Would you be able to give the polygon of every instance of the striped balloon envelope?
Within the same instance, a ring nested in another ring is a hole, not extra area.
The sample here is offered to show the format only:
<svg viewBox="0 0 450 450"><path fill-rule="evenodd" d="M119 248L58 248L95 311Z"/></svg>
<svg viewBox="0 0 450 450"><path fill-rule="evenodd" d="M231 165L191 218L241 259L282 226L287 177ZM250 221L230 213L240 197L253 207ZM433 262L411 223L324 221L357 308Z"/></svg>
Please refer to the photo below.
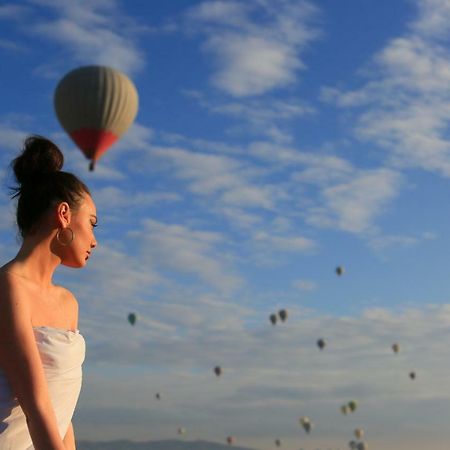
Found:
<svg viewBox="0 0 450 450"><path fill-rule="evenodd" d="M63 128L90 161L90 170L93 170L96 162L120 137L128 129L135 119L138 109L138 93L133 83L126 75L115 69L103 66L86 66L75 69L64 76L57 85L54 97L54 105L57 117Z"/></svg>

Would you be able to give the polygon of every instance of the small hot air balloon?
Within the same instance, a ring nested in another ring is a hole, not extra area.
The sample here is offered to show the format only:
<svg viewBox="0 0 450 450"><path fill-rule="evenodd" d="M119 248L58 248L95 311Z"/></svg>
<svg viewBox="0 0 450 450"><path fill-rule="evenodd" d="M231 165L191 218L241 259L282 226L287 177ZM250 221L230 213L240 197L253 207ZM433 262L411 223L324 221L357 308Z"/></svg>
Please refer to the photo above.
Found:
<svg viewBox="0 0 450 450"><path fill-rule="evenodd" d="M279 309L278 315L281 321L284 322L286 321L288 314L286 310L284 309L280 310Z"/></svg>
<svg viewBox="0 0 450 450"><path fill-rule="evenodd" d="M270 322L273 324L271 325L275 325L277 322L277 315L275 314L272 314L269 316Z"/></svg>
<svg viewBox="0 0 450 450"><path fill-rule="evenodd" d="M317 340L317 346L318 346L320 350L323 350L324 349L326 345L326 341L322 338Z"/></svg>
<svg viewBox="0 0 450 450"><path fill-rule="evenodd" d="M413 381L416 377L416 373L413 371L409 373L409 376Z"/></svg>
<svg viewBox="0 0 450 450"><path fill-rule="evenodd" d="M305 416L299 419L299 421L301 425L304 429L306 433L310 433L310 432L312 428L312 424L309 418Z"/></svg>
<svg viewBox="0 0 450 450"><path fill-rule="evenodd" d="M392 349L394 353L398 353L400 348L399 344L398 343L394 343L391 348L392 348Z"/></svg>
<svg viewBox="0 0 450 450"><path fill-rule="evenodd" d="M353 440L349 442L349 448L352 450L357 450L358 443L355 441Z"/></svg>
<svg viewBox="0 0 450 450"><path fill-rule="evenodd" d="M219 377L220 375L221 377L222 371L222 370L220 366L216 366L214 369L214 371L215 375Z"/></svg>
<svg viewBox="0 0 450 450"><path fill-rule="evenodd" d="M350 401L348 404L348 406L351 412L354 412L357 408L357 403L354 401Z"/></svg>
<svg viewBox="0 0 450 450"><path fill-rule="evenodd" d="M345 270L343 266L337 266L335 270L337 275L340 276L344 274Z"/></svg>
<svg viewBox="0 0 450 450"><path fill-rule="evenodd" d="M155 398L158 400L162 399L161 398L161 394L159 392L155 394Z"/></svg>
<svg viewBox="0 0 450 450"><path fill-rule="evenodd" d="M342 414L347 415L350 411L349 407L347 406L349 405L342 405L340 409L341 409Z"/></svg>
<svg viewBox="0 0 450 450"><path fill-rule="evenodd" d="M186 433L186 429L182 427L180 427L179 429L178 427L177 433L180 435L184 435Z"/></svg>
<svg viewBox="0 0 450 450"><path fill-rule="evenodd" d="M359 442L357 445L357 450L368 450L369 448L367 443L363 442Z"/></svg>
<svg viewBox="0 0 450 450"><path fill-rule="evenodd" d="M276 439L275 441L275 445L278 447L281 447L281 441L280 439Z"/></svg>
<svg viewBox="0 0 450 450"><path fill-rule="evenodd" d="M226 440L229 445L233 445L235 442L235 438L232 436L228 436Z"/></svg>
<svg viewBox="0 0 450 450"><path fill-rule="evenodd" d="M362 428L358 428L354 430L354 434L357 439L361 439L364 435L364 430Z"/></svg>
<svg viewBox="0 0 450 450"><path fill-rule="evenodd" d="M72 139L90 161L90 170L93 170L96 162L120 137L127 130L134 120L138 109L138 95L135 86L127 76L119 71L106 66L85 66L73 70L64 76L58 84L55 91L54 100L55 111L59 122Z"/></svg>
<svg viewBox="0 0 450 450"><path fill-rule="evenodd" d="M131 325L134 325L136 322L137 317L136 314L132 313L131 312L128 316L128 320Z"/></svg>

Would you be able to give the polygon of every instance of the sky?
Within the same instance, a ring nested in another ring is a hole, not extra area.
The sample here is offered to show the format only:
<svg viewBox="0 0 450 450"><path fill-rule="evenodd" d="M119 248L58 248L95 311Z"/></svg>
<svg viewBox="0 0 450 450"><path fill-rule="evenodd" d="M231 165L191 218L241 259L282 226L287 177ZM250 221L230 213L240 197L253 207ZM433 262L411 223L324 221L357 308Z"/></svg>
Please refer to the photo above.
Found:
<svg viewBox="0 0 450 450"><path fill-rule="evenodd" d="M54 281L71 289L80 304L79 328L87 343L83 388L74 420L77 439L173 439L179 426L188 430L183 439L204 439L222 442L231 434L239 444L262 450L274 449L278 437L286 450L346 449L356 427L363 427L369 448L384 450L447 450L449 441L450 391L450 0L226 0L194 1L31 0L0 3L0 146L1 194L0 253L4 262L14 257L20 244L8 189L12 182L9 164L27 135L35 133L50 137L65 151L65 170L72 171L89 185L98 210L97 247L83 270L59 268ZM53 93L58 82L70 69L89 64L109 65L129 75L139 91L139 111L133 127L100 159L94 172L88 172L88 162L59 125L53 109ZM286 308L289 319L272 327L268 315ZM352 399L359 403L356 412L343 416L339 408ZM307 415L315 426L307 436L297 421ZM131 311L138 316L134 327L126 319ZM320 337L328 343L322 352L315 345ZM220 379L212 371L217 364L224 370ZM335 274L337 265L346 268L342 277ZM390 348L395 341L401 346L397 355Z"/></svg>

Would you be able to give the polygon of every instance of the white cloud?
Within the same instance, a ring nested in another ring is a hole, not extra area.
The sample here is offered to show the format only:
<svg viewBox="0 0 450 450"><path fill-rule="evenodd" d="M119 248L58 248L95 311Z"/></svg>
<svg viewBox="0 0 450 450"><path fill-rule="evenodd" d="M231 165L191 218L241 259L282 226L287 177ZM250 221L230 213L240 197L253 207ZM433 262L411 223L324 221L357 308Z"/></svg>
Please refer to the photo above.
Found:
<svg viewBox="0 0 450 450"><path fill-rule="evenodd" d="M229 129L235 133L246 134L253 133L269 137L273 142L290 142L292 139L291 133L285 128L287 123L299 117L308 116L315 114L315 109L300 99L279 100L273 99L241 99L240 101L224 102L213 101L207 96L197 93L194 98L201 106L213 113L228 116L239 120L239 124ZM243 120L246 126L241 125ZM192 92L186 95L192 96Z"/></svg>
<svg viewBox="0 0 450 450"><path fill-rule="evenodd" d="M144 59L143 55L136 45L134 37L134 29L139 28L130 23L130 19L120 10L115 2L106 2L102 0L83 2L82 6L78 3L59 1L55 2L46 0L35 0L33 3L53 9L57 16L55 20L42 20L32 27L32 31L51 40L60 44L68 50L77 62L84 64L101 64L111 66L130 74L144 67Z"/></svg>
<svg viewBox="0 0 450 450"><path fill-rule="evenodd" d="M387 150L387 164L393 167L404 168L418 168L450 176L450 142L447 137L450 123L450 94L448 87L450 80L450 64L447 50L442 39L448 39L448 23L449 7L447 1L433 0L418 0L418 16L410 25L406 33L393 39L375 55L367 72L369 80L360 88L352 91L339 90L334 88L325 88L322 93L322 98L327 101L333 101L340 107L347 108L364 106L363 112L357 112L355 134L360 139L373 142Z"/></svg>
<svg viewBox="0 0 450 450"><path fill-rule="evenodd" d="M311 223L318 225L323 224L327 227L334 224L340 229L351 232L358 233L370 230L375 216L380 214L389 202L397 196L402 177L400 173L387 169L379 169L368 171L361 171L352 179L344 183L326 187L322 192L325 208L320 207L309 216L306 220Z"/></svg>
<svg viewBox="0 0 450 450"><path fill-rule="evenodd" d="M291 47L277 42L272 42L263 37L227 34L222 36L212 36L204 47L206 51L220 56L221 60L219 70L212 81L217 87L232 95L237 97L262 94L276 87L282 87L295 82L295 72L302 67Z"/></svg>
<svg viewBox="0 0 450 450"><path fill-rule="evenodd" d="M176 176L180 179L188 182L188 188L192 193L202 196L208 196L215 195L221 206L236 208L244 206L252 208L272 209L276 198L283 195L276 186L254 181L258 173L258 169L230 156L222 156L213 154L194 152L178 148L155 148L150 151L151 156L167 161L174 167Z"/></svg>
<svg viewBox="0 0 450 450"><path fill-rule="evenodd" d="M375 221L399 193L402 185L402 175L398 172L391 169L381 167L372 169L358 169L345 159L334 156L299 151L293 148L265 143L256 143L251 146L251 154L270 162L274 170L285 170L289 174L284 178L289 180L284 189L291 194L291 203L297 194L298 199L306 198L301 204L299 199L296 205L306 223L314 226L339 229L357 234L376 231L374 226Z"/></svg>
<svg viewBox="0 0 450 450"><path fill-rule="evenodd" d="M190 9L186 16L192 28L200 29L206 36L206 41L203 46L204 51L213 56L217 68L211 82L218 88L235 97L242 97L263 94L274 89L286 86L295 82L298 71L305 66L298 53L317 37L317 31L310 25L318 10L308 1L284 1L275 6L271 2L261 1L239 2L207 1ZM262 21L253 20L252 15L266 18Z"/></svg>
<svg viewBox="0 0 450 450"><path fill-rule="evenodd" d="M18 153L22 147L24 140L29 133L25 132L25 131L13 126L6 123L0 123L0 137L3 147Z"/></svg>
<svg viewBox="0 0 450 450"><path fill-rule="evenodd" d="M282 236L278 236L264 232L256 232L253 237L256 242L265 246L269 245L270 251L276 250L286 252L305 252L313 250L316 246L316 243L311 239L301 236L296 235L291 236L287 235Z"/></svg>
<svg viewBox="0 0 450 450"><path fill-rule="evenodd" d="M27 6L10 3L9 4L5 3L5 4L0 5L0 20L4 19L11 20L11 19L18 20L23 19L24 15L30 11L30 10Z"/></svg>
<svg viewBox="0 0 450 450"><path fill-rule="evenodd" d="M148 264L154 265L162 269L175 270L182 274L189 274L199 278L205 283L227 292L236 288L241 284L242 280L225 266L226 256L219 257L219 247L224 248L223 243L224 237L217 232L200 231L194 230L182 225L174 225L162 223L148 219L143 222L144 227L142 232L135 232L129 235L139 242L141 246L139 250L141 257Z"/></svg>
<svg viewBox="0 0 450 450"><path fill-rule="evenodd" d="M431 37L436 37L443 38L447 37L450 30L450 3L446 0L418 0L417 2L419 9L419 17L417 21L412 24L412 28L421 34L427 35Z"/></svg>
<svg viewBox="0 0 450 450"><path fill-rule="evenodd" d="M414 246L422 242L436 239L436 234L431 232L426 232L415 235L380 235L369 239L369 246L376 250L381 250L395 246L410 247Z"/></svg>
<svg viewBox="0 0 450 450"><path fill-rule="evenodd" d="M158 192L154 191L150 192L141 192L143 191L133 192L127 191L114 186L110 186L96 190L93 194L97 204L107 205L108 209L116 209L118 214L123 218L123 211L126 209L129 214L132 208L144 208L160 202L175 202L180 200L180 196L178 193L164 192Z"/></svg>
<svg viewBox="0 0 450 450"><path fill-rule="evenodd" d="M25 47L23 45L19 44L16 42L6 39L0 39L0 49L2 49L10 51L20 52L22 53L26 51Z"/></svg>
<svg viewBox="0 0 450 450"><path fill-rule="evenodd" d="M301 279L299 279L292 282L293 287L300 290L305 291L313 291L317 289L317 283L311 280Z"/></svg>

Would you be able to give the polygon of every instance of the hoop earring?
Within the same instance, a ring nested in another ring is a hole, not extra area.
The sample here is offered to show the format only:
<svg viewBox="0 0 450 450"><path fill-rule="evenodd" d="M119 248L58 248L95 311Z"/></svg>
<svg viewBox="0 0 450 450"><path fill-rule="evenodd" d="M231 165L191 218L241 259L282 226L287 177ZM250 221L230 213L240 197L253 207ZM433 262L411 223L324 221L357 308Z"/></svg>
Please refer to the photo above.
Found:
<svg viewBox="0 0 450 450"><path fill-rule="evenodd" d="M56 235L56 239L58 243L62 246L67 246L71 244L73 242L74 238L74 234L73 230L69 227L65 228L59 228ZM64 230L70 231L71 234L70 239L68 242L62 241L61 238L61 231Z"/></svg>

